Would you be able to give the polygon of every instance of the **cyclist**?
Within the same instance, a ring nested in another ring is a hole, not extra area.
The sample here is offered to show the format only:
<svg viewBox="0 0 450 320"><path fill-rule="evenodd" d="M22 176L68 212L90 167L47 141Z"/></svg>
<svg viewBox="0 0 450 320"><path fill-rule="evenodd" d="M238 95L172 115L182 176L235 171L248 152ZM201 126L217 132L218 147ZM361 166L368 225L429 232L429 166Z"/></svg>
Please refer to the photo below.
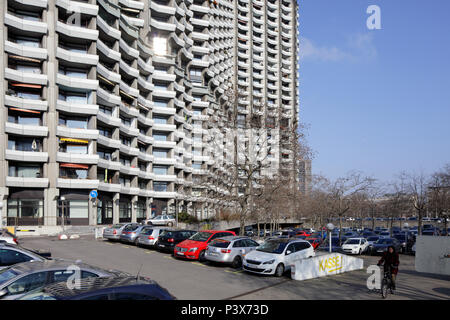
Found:
<svg viewBox="0 0 450 320"><path fill-rule="evenodd" d="M388 271L389 266L390 270L392 282L392 289L395 290L395 284L396 286L395 279L398 272L399 260L399 255L395 250L394 246L389 246L387 251L383 253L382 257L379 261L377 265L380 266L384 263L384 272Z"/></svg>

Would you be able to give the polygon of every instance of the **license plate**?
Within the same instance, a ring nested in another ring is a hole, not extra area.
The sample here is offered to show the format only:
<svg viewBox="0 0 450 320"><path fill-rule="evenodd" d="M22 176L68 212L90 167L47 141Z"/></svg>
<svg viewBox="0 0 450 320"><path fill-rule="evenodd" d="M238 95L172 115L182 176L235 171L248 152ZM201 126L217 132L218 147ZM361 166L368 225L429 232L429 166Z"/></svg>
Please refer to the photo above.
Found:
<svg viewBox="0 0 450 320"><path fill-rule="evenodd" d="M158 245L161 247L165 247L165 245L161 244Z"/></svg>
<svg viewBox="0 0 450 320"><path fill-rule="evenodd" d="M218 256L218 254L214 252L210 252L209 255L214 256Z"/></svg>
<svg viewBox="0 0 450 320"><path fill-rule="evenodd" d="M177 252L177 255L183 255L185 254L181 252Z"/></svg>

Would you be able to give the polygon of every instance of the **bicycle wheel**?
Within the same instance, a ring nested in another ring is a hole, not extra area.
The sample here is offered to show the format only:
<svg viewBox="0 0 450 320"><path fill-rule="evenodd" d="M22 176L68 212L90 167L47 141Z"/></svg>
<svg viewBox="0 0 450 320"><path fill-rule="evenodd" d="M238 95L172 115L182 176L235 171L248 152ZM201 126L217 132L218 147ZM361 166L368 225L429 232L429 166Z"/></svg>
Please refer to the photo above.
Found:
<svg viewBox="0 0 450 320"><path fill-rule="evenodd" d="M386 299L388 295L389 285L387 280L385 279L382 280L381 289L381 294L383 299Z"/></svg>

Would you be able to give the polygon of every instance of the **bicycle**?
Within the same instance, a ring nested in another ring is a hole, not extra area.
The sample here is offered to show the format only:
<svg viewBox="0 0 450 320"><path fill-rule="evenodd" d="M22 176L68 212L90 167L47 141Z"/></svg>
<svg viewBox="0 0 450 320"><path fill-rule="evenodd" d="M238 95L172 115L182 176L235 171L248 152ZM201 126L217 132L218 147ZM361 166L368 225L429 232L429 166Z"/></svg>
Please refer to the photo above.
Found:
<svg viewBox="0 0 450 320"><path fill-rule="evenodd" d="M391 270L392 266L387 267L389 268L385 268L384 272L384 276L381 285L381 294L383 299L386 299L388 295L388 289L392 295L394 292L393 286L392 275Z"/></svg>

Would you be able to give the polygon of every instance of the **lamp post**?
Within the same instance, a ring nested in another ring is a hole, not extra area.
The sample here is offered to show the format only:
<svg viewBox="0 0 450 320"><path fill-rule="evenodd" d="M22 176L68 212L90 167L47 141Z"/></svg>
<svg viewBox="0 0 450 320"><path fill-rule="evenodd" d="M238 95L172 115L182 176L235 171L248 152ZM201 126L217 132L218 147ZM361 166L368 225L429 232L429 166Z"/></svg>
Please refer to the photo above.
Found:
<svg viewBox="0 0 450 320"><path fill-rule="evenodd" d="M64 234L64 226L65 214L64 205L65 201L65 197L63 196L60 197L61 202L62 216L62 230Z"/></svg>
<svg viewBox="0 0 450 320"><path fill-rule="evenodd" d="M405 253L407 252L408 246L408 232L405 228ZM404 227L407 228L409 227L409 224L408 223L404 223Z"/></svg>
<svg viewBox="0 0 450 320"><path fill-rule="evenodd" d="M333 224L332 223L328 223L326 226L328 230L329 236L329 251L331 254L332 250L332 239L331 241L332 235L332 230L335 228Z"/></svg>
<svg viewBox="0 0 450 320"><path fill-rule="evenodd" d="M3 228L3 214L2 216L3 203L4 202L0 201L0 228Z"/></svg>

